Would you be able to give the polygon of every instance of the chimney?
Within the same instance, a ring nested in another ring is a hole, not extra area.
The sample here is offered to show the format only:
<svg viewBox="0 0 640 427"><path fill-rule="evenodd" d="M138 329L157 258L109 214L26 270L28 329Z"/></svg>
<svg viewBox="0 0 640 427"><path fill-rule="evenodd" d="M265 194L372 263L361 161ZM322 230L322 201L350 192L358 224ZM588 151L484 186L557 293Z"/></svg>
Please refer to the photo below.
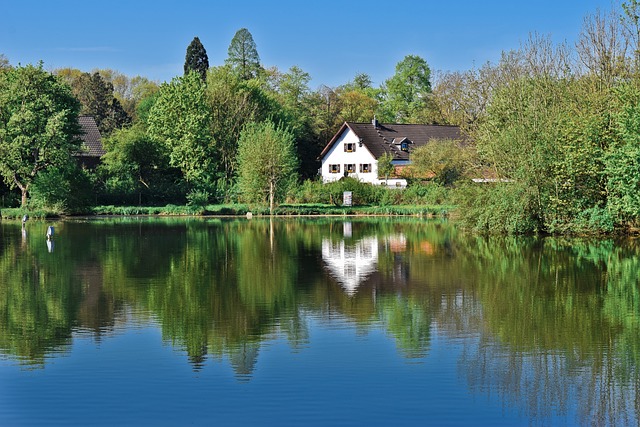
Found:
<svg viewBox="0 0 640 427"><path fill-rule="evenodd" d="M378 122L375 115L374 116L374 117L372 121L372 123L375 129L378 129Z"/></svg>

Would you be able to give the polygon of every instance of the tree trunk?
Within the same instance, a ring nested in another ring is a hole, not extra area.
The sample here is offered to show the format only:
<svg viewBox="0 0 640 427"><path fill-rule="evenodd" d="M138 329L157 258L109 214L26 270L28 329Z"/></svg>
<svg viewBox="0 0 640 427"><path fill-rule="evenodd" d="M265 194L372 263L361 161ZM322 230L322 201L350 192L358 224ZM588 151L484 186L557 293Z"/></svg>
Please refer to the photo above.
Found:
<svg viewBox="0 0 640 427"><path fill-rule="evenodd" d="M20 181L18 180L16 176L14 176L13 179L14 182L21 192L21 208L26 208L27 206L28 193L29 185L22 185Z"/></svg>
<svg viewBox="0 0 640 427"><path fill-rule="evenodd" d="M21 201L21 208L26 208L27 206L27 200L28 192L26 187L21 189L22 194Z"/></svg>
<svg viewBox="0 0 640 427"><path fill-rule="evenodd" d="M270 183L269 197L270 199L270 215L273 215L274 201L274 194L275 186L273 180L271 180Z"/></svg>

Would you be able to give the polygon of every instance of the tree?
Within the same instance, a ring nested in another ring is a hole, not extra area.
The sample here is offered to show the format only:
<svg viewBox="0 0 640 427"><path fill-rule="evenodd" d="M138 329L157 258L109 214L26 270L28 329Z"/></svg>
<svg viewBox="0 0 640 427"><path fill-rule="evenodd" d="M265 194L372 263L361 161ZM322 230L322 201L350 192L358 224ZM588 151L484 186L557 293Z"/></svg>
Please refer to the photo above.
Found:
<svg viewBox="0 0 640 427"><path fill-rule="evenodd" d="M228 49L228 57L225 63L230 65L233 70L244 80L249 80L258 76L262 68L260 64L260 60L255 43L251 34L245 27L237 31L232 39Z"/></svg>
<svg viewBox="0 0 640 427"><path fill-rule="evenodd" d="M598 12L585 18L582 31L576 45L578 57L584 68L592 75L597 78L603 88L612 88L621 76L626 76L628 70L625 58L626 58L627 42L624 38L622 22L617 15Z"/></svg>
<svg viewBox="0 0 640 427"><path fill-rule="evenodd" d="M108 174L107 187L125 193L138 193L138 203L142 204L142 194L157 195L166 187L166 181L172 179L174 174L169 167L169 158L166 146L156 141L147 134L142 124L136 124L130 127L115 131L111 136L103 140L106 153L102 160L103 168ZM171 182L172 186L177 187L176 182Z"/></svg>
<svg viewBox="0 0 640 427"><path fill-rule="evenodd" d="M636 0L631 0L621 4L623 11L621 19L624 34L632 50L632 64L634 73L640 73L640 1Z"/></svg>
<svg viewBox="0 0 640 427"><path fill-rule="evenodd" d="M617 94L622 107L616 118L617 124L617 131L621 137L607 151L605 159L605 169L607 180L607 206L617 221L624 224L630 223L633 225L637 224L640 217L640 136L638 132L640 121L640 90L632 85L626 84L618 88Z"/></svg>
<svg viewBox="0 0 640 427"><path fill-rule="evenodd" d="M133 119L137 119L137 108L141 100L149 96L158 91L159 85L145 77L140 76L130 77L115 70L109 69L99 69L97 71L104 80L112 85L114 98L120 103L127 115Z"/></svg>
<svg viewBox="0 0 640 427"><path fill-rule="evenodd" d="M464 172L466 165L467 148L462 148L457 141L449 140L434 140L423 146L416 148L411 155L411 169L416 173L418 177L427 177L432 176L435 181L443 185L450 185L456 181Z"/></svg>
<svg viewBox="0 0 640 427"><path fill-rule="evenodd" d="M460 126L464 131L472 131L485 113L495 81L496 68L487 63L479 69L475 69L462 72L457 71L442 73L437 78L431 97L434 107L432 121L438 123L442 123Z"/></svg>
<svg viewBox="0 0 640 427"><path fill-rule="evenodd" d="M294 137L288 130L277 126L272 122L268 121L260 123L250 123L246 125L241 134L238 144L238 186L244 199L251 202L262 202L267 198L269 202L270 213L273 213L274 204L277 196L282 194L284 189L282 184L288 184L295 180L298 163L295 152Z"/></svg>
<svg viewBox="0 0 640 427"><path fill-rule="evenodd" d="M423 58L413 55L408 55L396 65L395 74L385 82L386 97L385 102L387 108L393 116L394 121L401 123L410 123L416 114L426 107L428 96L431 92L431 71L427 63Z"/></svg>
<svg viewBox="0 0 640 427"><path fill-rule="evenodd" d="M385 153L379 157L377 162L378 172L378 178L385 178L387 181L389 177L394 171L395 167L392 162L393 160L393 155L389 153Z"/></svg>
<svg viewBox="0 0 640 427"><path fill-rule="evenodd" d="M283 105L285 112L290 118L287 125L291 131L295 135L297 155L300 162L300 167L299 171L302 179L310 178L316 175L318 170L318 156L327 141L320 141L314 130L313 95L308 86L311 76L296 66L292 66L287 73L276 73L274 86L281 104Z"/></svg>
<svg viewBox="0 0 640 427"><path fill-rule="evenodd" d="M0 54L0 71L4 69L7 69L12 68L8 59L4 54Z"/></svg>
<svg viewBox="0 0 640 427"><path fill-rule="evenodd" d="M22 207L26 207L29 188L39 172L53 166L60 166L70 161L71 155L80 148L80 128L77 120L80 106L69 88L58 78L45 71L41 62L37 67L32 65L16 67L0 74L0 173L9 186L19 188L22 194L21 203Z"/></svg>
<svg viewBox="0 0 640 427"><path fill-rule="evenodd" d="M194 38L187 48L184 66L184 74L186 75L188 72L193 71L197 72L201 77L203 81L206 81L206 75L209 65L208 57L205 49L198 37L194 37Z"/></svg>
<svg viewBox="0 0 640 427"><path fill-rule="evenodd" d="M282 100L283 105L293 111L299 110L304 100L308 95L310 91L308 85L311 79L310 75L297 66L292 66L287 73L282 74L278 76L277 83L278 92Z"/></svg>
<svg viewBox="0 0 640 427"><path fill-rule="evenodd" d="M382 90L373 88L370 76L364 73L357 73L353 80L344 85L340 86L337 91L339 97L340 119L341 123L345 121L358 122L370 122L375 116L380 117L386 117L380 108Z"/></svg>
<svg viewBox="0 0 640 427"><path fill-rule="evenodd" d="M109 135L114 129L118 129L130 123L131 119L114 94L114 86L103 78L99 72L89 73L85 73L72 69L64 69L56 71L58 75L63 77L70 85L74 94L81 104L81 114L93 116L98 127L103 136Z"/></svg>
<svg viewBox="0 0 640 427"><path fill-rule="evenodd" d="M192 185L202 188L210 185L216 176L218 154L212 141L211 132L211 111L206 101L205 85L197 72L190 72L182 77L174 78L170 83L161 85L158 96L149 114L148 123L149 127L148 132L151 137L166 144L169 152L170 165L179 168L187 181Z"/></svg>
<svg viewBox="0 0 640 427"><path fill-rule="evenodd" d="M211 137L216 146L216 152L215 157L220 161L220 175L227 185L235 176L235 172L238 144L238 139L245 124L252 122L272 121L278 125L289 126L281 104L277 100L275 95L267 91L263 83L257 80L244 80L228 66L212 67L209 73L206 89L206 100L211 116Z"/></svg>

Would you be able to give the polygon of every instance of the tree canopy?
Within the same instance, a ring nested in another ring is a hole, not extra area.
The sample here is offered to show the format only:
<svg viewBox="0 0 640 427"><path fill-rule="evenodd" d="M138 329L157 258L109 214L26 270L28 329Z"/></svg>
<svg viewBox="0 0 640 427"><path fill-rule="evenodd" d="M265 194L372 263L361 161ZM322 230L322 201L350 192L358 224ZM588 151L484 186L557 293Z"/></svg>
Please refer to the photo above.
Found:
<svg viewBox="0 0 640 427"><path fill-rule="evenodd" d="M201 77L204 82L206 79L206 75L209 65L208 57L205 49L198 37L194 37L194 38L187 48L184 66L184 73L187 74L191 71L197 72Z"/></svg>
<svg viewBox="0 0 640 427"><path fill-rule="evenodd" d="M30 65L11 68L0 74L0 173L10 187L18 187L22 194L21 205L26 207L29 188L36 177L41 171L53 166L61 166L71 161L72 154L78 151L80 147L78 116L80 105L67 85L55 76L44 70L41 63L37 66Z"/></svg>
<svg viewBox="0 0 640 427"><path fill-rule="evenodd" d="M283 183L295 182L298 163L295 152L294 143L294 136L287 130L279 127L268 121L260 123L253 122L246 125L240 136L238 151L238 184L242 197L247 201L261 203L268 199L271 213L273 211L276 197L282 194Z"/></svg>
<svg viewBox="0 0 640 427"><path fill-rule="evenodd" d="M407 55L404 59L397 64L395 68L395 74L385 82L386 95L384 103L393 121L400 123L409 123L414 122L417 115L426 108L428 96L431 92L431 71L426 61L421 57L414 55Z"/></svg>
<svg viewBox="0 0 640 427"><path fill-rule="evenodd" d="M225 62L231 66L232 68L242 79L247 80L257 77L262 69L259 56L255 42L250 32L244 27L237 31L232 39L228 49L228 57Z"/></svg>
<svg viewBox="0 0 640 427"><path fill-rule="evenodd" d="M198 73L192 71L182 77L175 78L169 83L163 84L160 89L158 97L149 114L149 133L152 138L167 145L171 166L181 169L185 178L192 186L199 187L207 186L215 178L216 164L218 158L211 136L211 112L206 102L205 85Z"/></svg>
<svg viewBox="0 0 640 427"><path fill-rule="evenodd" d="M57 70L57 74L65 79L71 87L74 95L80 102L81 106L81 114L92 116L95 120L101 133L106 136L113 131L131 123L131 118L115 95L113 84L103 78L99 72L87 73L72 69Z"/></svg>

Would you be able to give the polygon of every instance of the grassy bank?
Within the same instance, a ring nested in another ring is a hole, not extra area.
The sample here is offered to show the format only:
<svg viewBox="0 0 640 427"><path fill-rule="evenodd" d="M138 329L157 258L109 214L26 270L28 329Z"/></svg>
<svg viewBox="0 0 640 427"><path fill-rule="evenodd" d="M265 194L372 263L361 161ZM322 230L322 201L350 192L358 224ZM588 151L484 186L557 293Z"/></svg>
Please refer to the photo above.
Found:
<svg viewBox="0 0 640 427"><path fill-rule="evenodd" d="M449 205L401 205L379 206L338 206L327 204L284 204L277 207L274 211L274 215L283 216L326 215L401 215L424 216L447 216L454 207ZM92 208L89 213L82 213L82 215L114 215L119 216L142 215L175 216L243 216L250 212L254 215L269 215L268 207L258 206L250 206L243 204L226 204L224 205L208 205L204 207L169 205L161 207L113 206L99 206ZM17 208L7 208L0 211L1 217L7 219L21 219L26 213L31 218L35 219L54 218L62 216L58 212L43 210L32 210Z"/></svg>

